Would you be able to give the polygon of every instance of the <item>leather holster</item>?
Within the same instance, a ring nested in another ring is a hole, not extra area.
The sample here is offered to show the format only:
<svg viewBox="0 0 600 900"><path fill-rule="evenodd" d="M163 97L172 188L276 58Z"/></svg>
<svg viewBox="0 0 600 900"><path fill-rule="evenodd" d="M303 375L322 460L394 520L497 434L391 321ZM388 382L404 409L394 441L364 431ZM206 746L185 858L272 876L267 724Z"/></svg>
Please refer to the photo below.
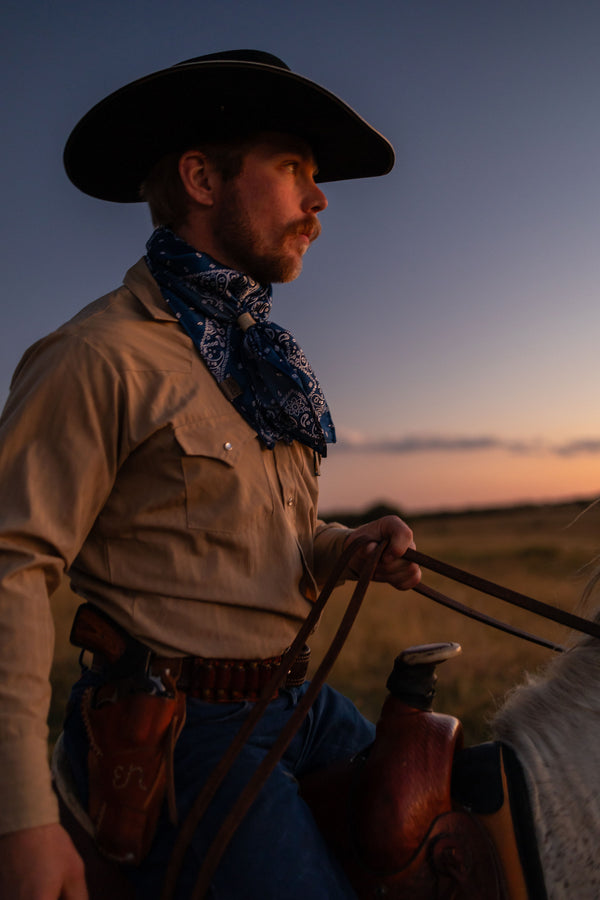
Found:
<svg viewBox="0 0 600 900"><path fill-rule="evenodd" d="M148 852L153 839L164 799L167 793L171 821L176 821L173 775L173 754L175 743L185 721L185 695L172 685L169 692L153 694L141 691L131 691L118 682L108 684L97 691L90 688L85 692L82 702L82 712L90 744L88 755L89 781L89 814L94 824L98 847L106 856L120 862L138 864Z"/></svg>

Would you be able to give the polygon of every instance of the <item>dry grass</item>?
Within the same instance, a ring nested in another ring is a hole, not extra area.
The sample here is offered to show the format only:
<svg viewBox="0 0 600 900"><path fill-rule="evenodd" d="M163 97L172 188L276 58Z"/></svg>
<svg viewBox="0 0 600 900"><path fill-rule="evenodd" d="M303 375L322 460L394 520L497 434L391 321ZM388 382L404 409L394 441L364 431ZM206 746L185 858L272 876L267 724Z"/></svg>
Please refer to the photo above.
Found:
<svg viewBox="0 0 600 900"><path fill-rule="evenodd" d="M487 739L486 721L507 690L552 655L547 651L467 619L411 592L400 594L383 585L372 585L352 632L329 679L331 683L352 697L367 716L376 719L385 695L385 684L395 656L406 647L434 641L457 640L463 647L463 655L440 668L436 709L458 716L464 723L467 742ZM600 545L600 507L593 507L575 522L584 504L572 504L472 513L436 515L410 519L420 551L552 604L574 610ZM69 625L77 602L65 586L53 597L53 610L58 628L53 681L55 694L51 714L51 731L54 736L61 722L69 685L77 674L77 653L68 643ZM424 572L425 582L458 600L560 643L567 639L562 628L432 575ZM312 640L313 658L318 662L343 613L352 585L337 589Z"/></svg>
<svg viewBox="0 0 600 900"><path fill-rule="evenodd" d="M463 617L411 592L399 593L384 585L372 585L347 643L328 681L351 696L367 716L376 719L385 696L385 684L396 655L404 648L423 643L452 640L462 644L463 655L441 666L435 708L461 718L468 743L488 739L487 721L507 691L552 656L551 652ZM427 554L546 602L573 610L589 577L600 543L600 508L595 507L576 520L584 504L571 504L463 514L421 517L410 521L415 533L418 548ZM424 582L460 601L560 644L569 638L564 628L424 571ZM315 658L320 659L344 611L352 586L344 585L330 601L320 627L311 641Z"/></svg>

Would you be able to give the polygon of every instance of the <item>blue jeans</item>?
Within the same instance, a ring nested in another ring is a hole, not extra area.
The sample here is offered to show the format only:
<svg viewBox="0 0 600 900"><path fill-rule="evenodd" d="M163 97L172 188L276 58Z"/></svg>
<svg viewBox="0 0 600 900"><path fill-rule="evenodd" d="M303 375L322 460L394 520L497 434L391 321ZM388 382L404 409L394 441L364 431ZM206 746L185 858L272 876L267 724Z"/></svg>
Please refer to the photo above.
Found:
<svg viewBox="0 0 600 900"><path fill-rule="evenodd" d="M355 895L343 871L330 852L304 800L299 796L297 779L308 773L353 755L374 741L374 728L348 699L326 685L318 696L304 722L234 836L217 869L208 896L213 900L352 900ZM182 822L204 783L234 737L253 704L247 703L214 704L192 699L187 701L187 719L175 749L175 783L179 816ZM306 685L281 692L278 698L272 701L199 825L185 859L178 885L177 900L189 900L202 861L219 827L240 792L277 737L306 689ZM126 870L142 900L159 898L166 867L177 833L164 814L161 818L151 852L139 867ZM87 740L76 701L65 723L65 745L83 797L87 794L86 773ZM73 697L75 701L94 677L88 673L74 688Z"/></svg>

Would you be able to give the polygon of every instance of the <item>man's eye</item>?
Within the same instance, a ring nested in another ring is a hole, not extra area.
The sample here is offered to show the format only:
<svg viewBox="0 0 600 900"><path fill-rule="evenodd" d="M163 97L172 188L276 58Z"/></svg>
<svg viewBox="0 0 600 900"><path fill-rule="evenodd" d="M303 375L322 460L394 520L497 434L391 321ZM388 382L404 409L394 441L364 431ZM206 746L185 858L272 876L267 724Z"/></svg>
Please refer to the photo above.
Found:
<svg viewBox="0 0 600 900"><path fill-rule="evenodd" d="M289 170L293 173L297 172L299 167L299 163L296 161L289 161L285 163L285 168Z"/></svg>

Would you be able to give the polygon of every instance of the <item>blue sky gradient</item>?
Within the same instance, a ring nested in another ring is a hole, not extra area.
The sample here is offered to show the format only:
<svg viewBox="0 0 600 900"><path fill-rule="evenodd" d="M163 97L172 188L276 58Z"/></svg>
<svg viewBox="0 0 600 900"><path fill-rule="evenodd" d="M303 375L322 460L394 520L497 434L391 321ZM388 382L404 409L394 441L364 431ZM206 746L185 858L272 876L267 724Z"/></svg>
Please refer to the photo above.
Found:
<svg viewBox="0 0 600 900"><path fill-rule="evenodd" d="M2 27L3 123L3 326L0 335L0 399L6 396L10 376L24 348L116 284L141 253L152 226L143 206L105 203L78 194L63 174L61 155L70 128L96 101L132 79L196 55L227 48L256 47L279 55L294 69L338 93L391 140L397 150L397 166L384 178L329 185L322 237L309 252L299 281L276 288L273 318L293 330L322 380L340 436L322 477L323 507L356 507L381 498L413 510L600 493L600 427L597 420L600 257L600 6L583 0L404 0L336 3L214 2L30 2L5 4Z"/></svg>

